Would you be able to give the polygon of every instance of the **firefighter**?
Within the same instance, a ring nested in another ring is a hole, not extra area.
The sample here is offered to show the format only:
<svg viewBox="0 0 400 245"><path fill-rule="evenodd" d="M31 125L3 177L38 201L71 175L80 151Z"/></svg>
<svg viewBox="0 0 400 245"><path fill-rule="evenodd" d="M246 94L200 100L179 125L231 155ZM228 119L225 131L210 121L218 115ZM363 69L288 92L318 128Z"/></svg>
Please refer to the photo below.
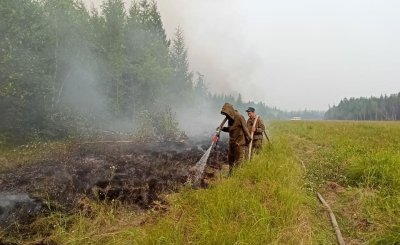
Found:
<svg viewBox="0 0 400 245"><path fill-rule="evenodd" d="M251 136L249 132L244 118L238 111L234 109L233 105L229 104L230 103L225 103L222 108L221 114L225 115L228 119L228 127L223 127L221 131L229 132L228 162L229 164L229 175L231 175L234 167L241 161L244 159L246 148L251 139Z"/></svg>
<svg viewBox="0 0 400 245"><path fill-rule="evenodd" d="M253 107L249 107L246 111L249 117L247 121L247 127L248 131L253 133L252 152L252 153L256 152L260 150L262 146L263 136L263 134L265 130L265 126L260 116L259 115L256 123L254 127L253 126L255 120L257 116L255 113L255 109Z"/></svg>

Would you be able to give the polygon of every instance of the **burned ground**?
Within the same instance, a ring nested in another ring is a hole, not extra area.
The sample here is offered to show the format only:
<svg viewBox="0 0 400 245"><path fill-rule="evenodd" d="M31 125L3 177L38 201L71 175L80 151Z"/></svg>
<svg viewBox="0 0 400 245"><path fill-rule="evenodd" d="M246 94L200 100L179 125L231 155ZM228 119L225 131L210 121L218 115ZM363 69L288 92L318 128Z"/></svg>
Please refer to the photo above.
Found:
<svg viewBox="0 0 400 245"><path fill-rule="evenodd" d="M37 216L46 215L52 211L73 212L79 209L80 200L87 198L106 202L116 199L137 209L145 209L150 207L155 200L159 200L161 193L172 192L187 182L189 175L189 170L198 161L209 146L209 139L195 142L174 142L141 144L137 143L98 143L74 144L66 154L46 158L27 166L23 166L0 174L0 227L11 230L16 226L32 222ZM209 169L220 169L222 163L226 161L226 143L222 142L212 153L208 162ZM213 171L207 171L209 178Z"/></svg>

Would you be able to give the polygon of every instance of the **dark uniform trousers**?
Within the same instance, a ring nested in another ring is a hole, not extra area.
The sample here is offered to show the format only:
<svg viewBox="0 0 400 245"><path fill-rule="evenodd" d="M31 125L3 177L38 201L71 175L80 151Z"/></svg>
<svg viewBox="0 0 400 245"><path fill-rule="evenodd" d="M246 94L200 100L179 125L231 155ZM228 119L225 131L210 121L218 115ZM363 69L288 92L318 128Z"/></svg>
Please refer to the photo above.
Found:
<svg viewBox="0 0 400 245"><path fill-rule="evenodd" d="M236 144L229 144L228 154L228 158L229 168L230 174L232 171L232 170L239 162L244 160L244 158L246 150L247 147Z"/></svg>

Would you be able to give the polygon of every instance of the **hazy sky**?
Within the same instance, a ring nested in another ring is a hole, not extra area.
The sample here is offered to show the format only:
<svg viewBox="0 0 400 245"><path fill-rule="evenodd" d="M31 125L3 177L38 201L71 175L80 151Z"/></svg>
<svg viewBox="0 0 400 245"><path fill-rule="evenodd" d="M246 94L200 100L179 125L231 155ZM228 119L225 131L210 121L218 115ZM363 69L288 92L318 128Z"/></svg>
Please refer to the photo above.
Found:
<svg viewBox="0 0 400 245"><path fill-rule="evenodd" d="M306 108L325 110L330 105L336 104L344 97L376 96L400 92L400 1L394 0L301 0L273 0L157 0L167 34L171 37L176 27L180 25L184 32L190 59L191 69L205 75L206 81L211 91L229 93L240 92L245 100L262 101L269 105L289 110ZM99 0L85 0L89 2L102 2Z"/></svg>

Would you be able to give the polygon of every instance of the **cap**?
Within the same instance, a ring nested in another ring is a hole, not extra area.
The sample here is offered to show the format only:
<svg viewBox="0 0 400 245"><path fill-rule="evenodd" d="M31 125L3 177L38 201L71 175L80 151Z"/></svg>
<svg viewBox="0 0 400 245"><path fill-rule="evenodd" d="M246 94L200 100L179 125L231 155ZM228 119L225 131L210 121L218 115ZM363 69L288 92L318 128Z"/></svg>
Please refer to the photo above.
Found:
<svg viewBox="0 0 400 245"><path fill-rule="evenodd" d="M248 112L255 112L255 109L252 107L247 107L249 108L245 111Z"/></svg>

